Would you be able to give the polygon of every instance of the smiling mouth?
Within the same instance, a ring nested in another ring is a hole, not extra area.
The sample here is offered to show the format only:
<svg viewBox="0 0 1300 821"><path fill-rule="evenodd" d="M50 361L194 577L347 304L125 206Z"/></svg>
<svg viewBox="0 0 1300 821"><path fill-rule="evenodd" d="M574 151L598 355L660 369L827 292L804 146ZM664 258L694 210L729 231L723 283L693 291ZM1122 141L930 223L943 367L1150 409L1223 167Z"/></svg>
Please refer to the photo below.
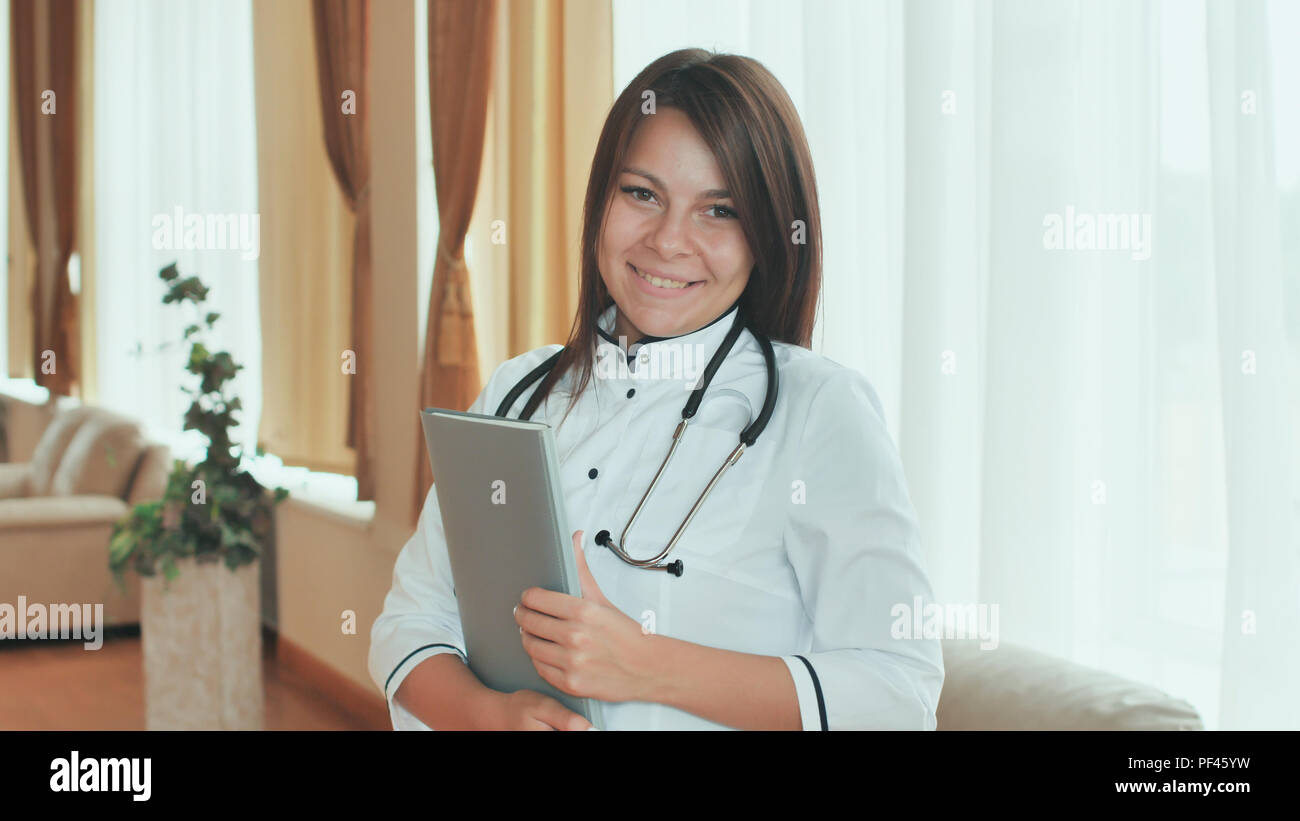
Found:
<svg viewBox="0 0 1300 821"><path fill-rule="evenodd" d="M699 285L703 281L697 281L687 284L679 283L673 280L667 280L644 273L636 269L629 261L628 266L636 276L656 287L666 290L684 290Z"/></svg>

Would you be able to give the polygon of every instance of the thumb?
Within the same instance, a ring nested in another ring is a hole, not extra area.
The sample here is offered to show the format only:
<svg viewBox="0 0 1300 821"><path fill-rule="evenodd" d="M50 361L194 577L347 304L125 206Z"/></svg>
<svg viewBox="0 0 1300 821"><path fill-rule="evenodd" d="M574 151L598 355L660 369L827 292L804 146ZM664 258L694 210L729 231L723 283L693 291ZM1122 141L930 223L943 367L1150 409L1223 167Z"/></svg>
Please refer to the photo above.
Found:
<svg viewBox="0 0 1300 821"><path fill-rule="evenodd" d="M604 596L591 573L585 559L585 553L582 547L582 538L584 531L578 530L573 535L573 543L580 584L583 598L588 598L606 604L610 604Z"/></svg>

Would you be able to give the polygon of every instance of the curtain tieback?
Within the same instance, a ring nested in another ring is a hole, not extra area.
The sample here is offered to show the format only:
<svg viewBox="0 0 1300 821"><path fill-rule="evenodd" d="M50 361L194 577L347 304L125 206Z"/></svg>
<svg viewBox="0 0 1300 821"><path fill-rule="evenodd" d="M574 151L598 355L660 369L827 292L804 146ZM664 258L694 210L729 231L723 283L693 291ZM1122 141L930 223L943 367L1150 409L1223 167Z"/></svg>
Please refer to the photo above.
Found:
<svg viewBox="0 0 1300 821"><path fill-rule="evenodd" d="M467 269L463 258L459 258L455 257L448 252L441 242L438 245L438 253L444 264L454 271L466 271Z"/></svg>
<svg viewBox="0 0 1300 821"><path fill-rule="evenodd" d="M368 179L355 194L352 199L351 206L354 214L360 214L364 208L368 208L368 202L370 194L370 184Z"/></svg>
<svg viewBox="0 0 1300 821"><path fill-rule="evenodd" d="M464 366L468 364L469 333L472 326L472 315L464 291L467 286L465 279L466 266L463 260L452 257L440 242L437 250L442 262L449 268L449 276L442 288L442 296L439 313L439 330L437 340L437 361L441 366Z"/></svg>

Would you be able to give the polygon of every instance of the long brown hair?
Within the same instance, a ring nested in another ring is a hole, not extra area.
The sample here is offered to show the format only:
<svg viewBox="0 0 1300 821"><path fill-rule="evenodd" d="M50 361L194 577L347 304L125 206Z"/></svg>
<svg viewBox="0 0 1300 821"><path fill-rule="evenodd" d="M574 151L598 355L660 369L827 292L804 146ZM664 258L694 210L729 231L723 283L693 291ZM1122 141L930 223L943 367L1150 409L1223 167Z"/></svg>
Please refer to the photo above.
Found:
<svg viewBox="0 0 1300 821"><path fill-rule="evenodd" d="M565 416L591 380L593 369L593 340L599 316L613 302L597 267L596 245L620 169L641 119L662 106L682 110L711 150L735 202L739 221L755 262L740 302L750 327L774 340L809 348L820 291L822 262L821 227L815 178L810 150L796 109L778 80L758 60L694 48L675 51L654 61L637 75L612 104L596 148L584 202L579 304L566 346L526 405L521 417L528 419L565 372L577 367L578 376Z"/></svg>

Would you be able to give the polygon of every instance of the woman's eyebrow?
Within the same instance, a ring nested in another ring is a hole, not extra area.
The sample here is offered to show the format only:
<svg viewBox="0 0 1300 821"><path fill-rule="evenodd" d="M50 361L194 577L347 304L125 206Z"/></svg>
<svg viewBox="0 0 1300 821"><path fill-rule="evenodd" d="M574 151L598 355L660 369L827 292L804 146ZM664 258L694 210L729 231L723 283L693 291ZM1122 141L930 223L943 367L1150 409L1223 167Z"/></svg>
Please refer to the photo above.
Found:
<svg viewBox="0 0 1300 821"><path fill-rule="evenodd" d="M652 184L661 189L666 189L666 187L660 179L647 171L638 168L626 167L621 171L643 177L649 180ZM726 189L709 189L704 191L699 195L700 199L721 198L731 198L730 192Z"/></svg>

